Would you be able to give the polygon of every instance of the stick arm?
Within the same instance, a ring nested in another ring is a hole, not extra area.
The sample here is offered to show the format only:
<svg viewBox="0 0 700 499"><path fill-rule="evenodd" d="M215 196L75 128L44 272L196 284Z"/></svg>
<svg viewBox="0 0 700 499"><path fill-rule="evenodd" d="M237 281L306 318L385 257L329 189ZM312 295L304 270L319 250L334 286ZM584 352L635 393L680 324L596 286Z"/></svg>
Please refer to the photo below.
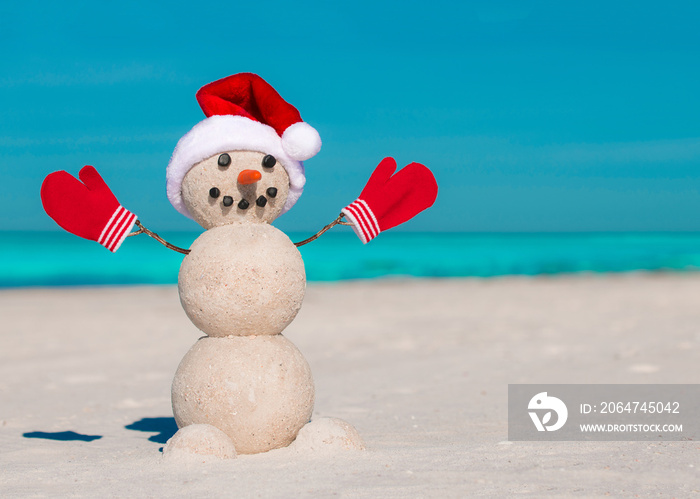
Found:
<svg viewBox="0 0 700 499"><path fill-rule="evenodd" d="M299 247L314 241L326 232L336 225L346 225L348 226L352 224L343 220L345 216L342 212L334 221L324 227L318 232L314 235L300 242L294 243L296 247Z"/></svg>
<svg viewBox="0 0 700 499"><path fill-rule="evenodd" d="M178 247L166 241L156 233L153 232L148 229L137 219L135 223L140 229L127 235L127 237L136 236L136 235L145 234L159 242L169 249L173 250L186 255L190 253L191 250Z"/></svg>

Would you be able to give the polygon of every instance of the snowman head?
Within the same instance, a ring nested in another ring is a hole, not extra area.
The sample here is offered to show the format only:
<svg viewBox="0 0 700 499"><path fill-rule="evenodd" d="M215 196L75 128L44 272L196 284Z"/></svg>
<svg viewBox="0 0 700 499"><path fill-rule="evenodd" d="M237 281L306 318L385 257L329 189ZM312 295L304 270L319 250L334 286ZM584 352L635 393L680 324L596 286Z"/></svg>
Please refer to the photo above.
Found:
<svg viewBox="0 0 700 499"><path fill-rule="evenodd" d="M200 162L193 166L184 177L181 187L182 199L188 212L195 221L206 229L236 222L271 222L283 212L289 198L290 184L288 172L276 161L275 156L255 151L227 151Z"/></svg>
<svg viewBox="0 0 700 499"><path fill-rule="evenodd" d="M167 194L172 205L181 213L195 220L206 228L242 220L270 221L289 210L301 195L305 181L303 160L311 158L320 150L321 140L316 130L302 120L297 109L287 102L263 79L253 73L241 73L207 84L197 92L197 99L207 118L196 125L178 142L167 169ZM201 189L206 188L207 196L214 187L219 190L219 198L211 196L216 202L201 206ZM258 171L261 177L254 182L251 178L230 178L234 171L238 175L245 170ZM259 212L257 202L263 203L261 195L272 205ZM268 156L274 158L275 165L267 168L261 162ZM228 166L219 163L224 154L232 161ZM271 187L277 189L277 196L269 196L266 190ZM244 200L250 205L238 212L238 204ZM216 214L212 211L215 204L226 209ZM229 201L228 197L236 203L228 205ZM282 176L286 176L286 183L282 182ZM265 185L271 182L279 185ZM273 209L271 199L275 200Z"/></svg>

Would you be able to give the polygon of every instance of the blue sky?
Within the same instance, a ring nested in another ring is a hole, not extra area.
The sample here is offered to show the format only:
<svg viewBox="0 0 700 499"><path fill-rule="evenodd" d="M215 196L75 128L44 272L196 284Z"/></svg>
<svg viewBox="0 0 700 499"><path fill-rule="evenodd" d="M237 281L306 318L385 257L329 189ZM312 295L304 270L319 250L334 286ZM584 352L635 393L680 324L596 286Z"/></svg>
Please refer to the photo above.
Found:
<svg viewBox="0 0 700 499"><path fill-rule="evenodd" d="M165 195L165 168L177 140L203 117L193 95L201 85L235 72L250 71L262 75L318 129L324 142L322 152L307 163L307 188L299 203L276 224L284 230L316 231L358 195L380 158L392 155L402 164L419 161L433 169L441 189L435 206L402 228L409 230L487 231L700 230L700 8L696 2L382 2L118 2L28 2L5 2L0 9L0 43L4 49L0 70L0 230L56 228L40 207L39 188L44 175L59 169L76 174L84 164L96 165L120 200L154 230L197 230L197 226L170 207Z"/></svg>

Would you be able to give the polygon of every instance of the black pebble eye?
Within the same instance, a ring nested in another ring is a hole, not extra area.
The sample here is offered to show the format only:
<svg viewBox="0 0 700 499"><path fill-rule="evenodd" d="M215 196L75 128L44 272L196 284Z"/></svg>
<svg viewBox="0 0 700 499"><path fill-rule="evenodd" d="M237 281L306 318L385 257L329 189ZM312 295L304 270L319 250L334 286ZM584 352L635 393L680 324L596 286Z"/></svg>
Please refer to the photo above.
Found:
<svg viewBox="0 0 700 499"><path fill-rule="evenodd" d="M266 190L266 192L270 198L275 198L277 194L277 188L273 187L271 187Z"/></svg>
<svg viewBox="0 0 700 499"><path fill-rule="evenodd" d="M224 196L223 201L223 205L227 207L231 206L233 203L233 198L230 196Z"/></svg>
<svg viewBox="0 0 700 499"><path fill-rule="evenodd" d="M214 187L210 189L209 194L212 198L218 198L220 195L220 191L218 188Z"/></svg>
<svg viewBox="0 0 700 499"><path fill-rule="evenodd" d="M249 207L249 203L247 200L243 199L238 203L238 208L244 210L248 208Z"/></svg>
<svg viewBox="0 0 700 499"><path fill-rule="evenodd" d="M226 167L230 165L231 161L231 160L230 156L226 153L219 155L218 161L218 165L221 166Z"/></svg>
<svg viewBox="0 0 700 499"><path fill-rule="evenodd" d="M256 201L256 205L260 207L264 207L267 203L267 199L263 196L259 196Z"/></svg>
<svg viewBox="0 0 700 499"><path fill-rule="evenodd" d="M267 168L271 168L275 166L276 164L276 159L273 155L267 155L263 158L262 163L263 167Z"/></svg>

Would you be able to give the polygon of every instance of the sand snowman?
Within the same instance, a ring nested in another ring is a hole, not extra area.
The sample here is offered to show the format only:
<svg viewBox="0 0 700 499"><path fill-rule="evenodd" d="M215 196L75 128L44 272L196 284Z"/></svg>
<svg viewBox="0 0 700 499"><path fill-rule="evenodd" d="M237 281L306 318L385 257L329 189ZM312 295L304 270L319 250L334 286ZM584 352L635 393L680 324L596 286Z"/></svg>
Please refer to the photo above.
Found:
<svg viewBox="0 0 700 499"><path fill-rule="evenodd" d="M292 208L302 193L305 182L304 161L319 152L322 143L316 130L302 120L298 111L259 76L243 72L203 86L196 97L206 117L179 140L167 169L167 195L174 208L206 229L187 250L171 245L144 227L115 197L95 169L88 165L79 172L82 183L65 172L54 172L45 179L41 192L44 209L62 228L116 251L128 235L145 233L186 255L179 270L178 287L181 304L192 323L204 333L183 358L172 381L172 408L179 430L164 447L164 456L192 454L230 458L240 454L254 454L289 446L304 452L325 449L364 449L359 433L349 423L329 417L310 421L314 404L314 385L310 367L301 352L282 334L301 308L306 286L305 268L297 246L314 239L337 223L350 224L364 244L381 232L406 221L434 203L438 187L430 170L414 162L396 173L396 161L386 157L375 170L359 198L344 208L338 218L309 240L296 244L270 223ZM129 233L135 223L141 230Z"/></svg>
<svg viewBox="0 0 700 499"><path fill-rule="evenodd" d="M207 85L196 96L207 117L179 141L167 170L168 196L174 207L206 229L191 247L180 268L178 286L181 303L188 317L206 336L200 339L182 359L172 383L172 408L180 430L166 447L166 454L174 449L210 453L213 441L224 455L258 453L289 445L310 420L314 403L314 386L310 368L300 351L281 334L301 309L306 283L304 265L299 251L286 235L269 224L291 208L301 194L305 179L302 161L316 154L322 145L318 133L301 119L297 110L285 101L259 76L241 73ZM344 431L344 446L362 448L360 438L351 426L334 420L335 426Z"/></svg>

